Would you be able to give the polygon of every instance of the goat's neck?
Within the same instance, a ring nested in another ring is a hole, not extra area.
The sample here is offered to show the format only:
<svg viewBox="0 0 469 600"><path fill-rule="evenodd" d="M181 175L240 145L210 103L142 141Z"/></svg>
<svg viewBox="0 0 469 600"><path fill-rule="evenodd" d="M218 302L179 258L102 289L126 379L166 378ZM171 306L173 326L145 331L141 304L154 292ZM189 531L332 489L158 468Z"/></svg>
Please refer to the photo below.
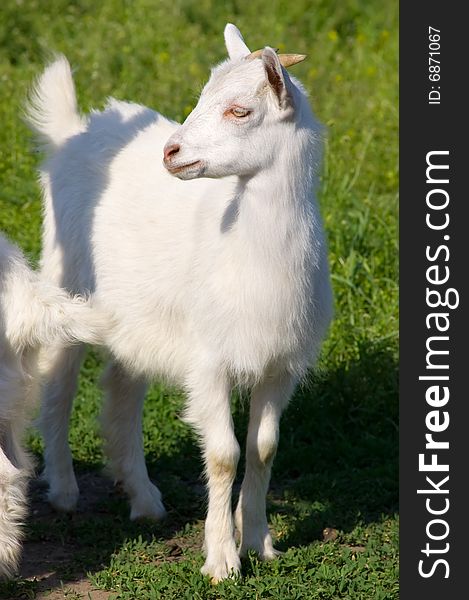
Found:
<svg viewBox="0 0 469 600"><path fill-rule="evenodd" d="M239 178L237 191L238 209L238 234L244 238L246 243L262 246L266 252L275 255L290 250L296 253L302 249L305 250L311 240L312 228L316 219L316 209L313 201L314 187L314 179L312 163L304 157L311 157L310 151L300 156L302 150L297 148L297 157L289 148L281 150L271 166L248 178Z"/></svg>

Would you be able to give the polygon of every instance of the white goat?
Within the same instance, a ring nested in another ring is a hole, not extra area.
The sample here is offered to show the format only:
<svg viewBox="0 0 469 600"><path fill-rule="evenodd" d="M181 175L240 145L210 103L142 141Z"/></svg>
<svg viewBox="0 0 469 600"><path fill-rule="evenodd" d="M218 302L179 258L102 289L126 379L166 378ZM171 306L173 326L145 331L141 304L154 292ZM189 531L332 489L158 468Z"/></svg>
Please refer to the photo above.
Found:
<svg viewBox="0 0 469 600"><path fill-rule="evenodd" d="M200 435L208 483L208 511L205 528L206 561L201 571L217 581L239 571L240 561L235 545L231 495L240 449L234 434L229 395L235 384L252 388L245 477L234 519L241 535L239 555L253 548L265 560L275 556L266 516L265 501L272 462L277 448L279 419L299 379L316 358L331 317L331 294L325 241L315 196L316 172L321 160L321 128L312 113L301 84L289 78L274 50L268 47L252 56L236 26L228 24L224 30L229 59L214 68L196 107L182 126L143 106L110 100L105 110L82 117L78 115L71 69L63 56L48 67L38 81L33 94L29 120L49 152L41 171L45 203L42 272L73 293L90 290L113 318L106 337L113 360L103 381L107 391L102 421L108 459L116 481L121 481L131 501L131 517L161 518L165 513L159 490L148 479L141 439L141 412L148 379L161 376L181 384L187 392L185 418ZM78 348L60 350L49 362L50 382L43 401L42 428L45 440L45 476L50 486L49 499L56 508L72 510L79 496L67 440L68 418L82 353Z"/></svg>
<svg viewBox="0 0 469 600"><path fill-rule="evenodd" d="M81 299L71 298L62 290L40 279L38 275L31 271L20 251L0 235L0 576L11 575L17 566L20 553L21 526L27 511L26 495L27 479L31 471L31 461L21 446L21 439L27 412L31 407L38 390L38 380L36 371L37 353L41 344L65 344L80 341L96 344L101 342L100 331L104 333L104 319Z"/></svg>

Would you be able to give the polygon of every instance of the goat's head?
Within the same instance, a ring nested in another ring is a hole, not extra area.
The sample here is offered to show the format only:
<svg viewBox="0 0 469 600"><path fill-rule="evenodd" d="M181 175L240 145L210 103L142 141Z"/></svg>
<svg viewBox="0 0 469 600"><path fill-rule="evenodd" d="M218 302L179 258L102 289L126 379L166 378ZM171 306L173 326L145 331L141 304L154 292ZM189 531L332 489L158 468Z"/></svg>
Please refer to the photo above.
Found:
<svg viewBox="0 0 469 600"><path fill-rule="evenodd" d="M304 96L298 85L291 80L282 64L293 64L303 59L302 55L278 55L272 48L266 47L261 51L251 53L237 28L229 23L224 32L229 58L213 69L210 79L202 91L197 105L180 128L168 141L164 149L164 164L168 171L181 179L190 179L198 177L221 177L231 175L251 175L271 164L276 152L284 144L289 129L294 131L296 119L300 106L304 101Z"/></svg>

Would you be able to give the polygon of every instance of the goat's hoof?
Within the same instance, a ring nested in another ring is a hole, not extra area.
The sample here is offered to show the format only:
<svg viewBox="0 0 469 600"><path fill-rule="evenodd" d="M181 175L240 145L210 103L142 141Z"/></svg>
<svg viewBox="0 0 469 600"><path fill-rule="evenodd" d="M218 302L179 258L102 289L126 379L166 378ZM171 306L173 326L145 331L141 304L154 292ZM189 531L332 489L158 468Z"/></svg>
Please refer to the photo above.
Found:
<svg viewBox="0 0 469 600"><path fill-rule="evenodd" d="M250 542L242 543L238 551L239 555L243 558L247 557L249 550L255 551L261 561L267 561L274 560L284 553L275 549L273 546L272 542L269 538L268 540L261 540L254 542Z"/></svg>
<svg viewBox="0 0 469 600"><path fill-rule="evenodd" d="M130 517L131 520L148 519L159 521L165 518L167 514L162 499L161 493L157 487L148 480L145 484L134 485L132 491L129 492L129 487L124 484L124 488L129 493L130 499L131 510Z"/></svg>
<svg viewBox="0 0 469 600"><path fill-rule="evenodd" d="M56 511L63 512L67 513L75 511L77 505L79 494L78 488L75 492L75 490L67 492L59 492L49 491L47 498L49 503Z"/></svg>
<svg viewBox="0 0 469 600"><path fill-rule="evenodd" d="M161 494L155 487L151 494L145 494L145 497L136 498L131 501L131 511L130 520L149 519L159 521L165 518L167 514L166 510L161 500Z"/></svg>
<svg viewBox="0 0 469 600"><path fill-rule="evenodd" d="M149 519L157 521L163 520L167 515L166 509L162 503L160 505L142 506L133 506L131 509L130 519L133 521L144 519Z"/></svg>
<svg viewBox="0 0 469 600"><path fill-rule="evenodd" d="M218 561L207 559L201 570L201 574L210 576L210 582L215 585L225 579L230 578L234 579L240 577L240 566L241 568L240 559L236 553L232 556L222 558Z"/></svg>
<svg viewBox="0 0 469 600"><path fill-rule="evenodd" d="M268 561L276 559L283 554L283 552L276 549L272 547L273 548L266 549L261 553L259 553L259 558L264 561Z"/></svg>

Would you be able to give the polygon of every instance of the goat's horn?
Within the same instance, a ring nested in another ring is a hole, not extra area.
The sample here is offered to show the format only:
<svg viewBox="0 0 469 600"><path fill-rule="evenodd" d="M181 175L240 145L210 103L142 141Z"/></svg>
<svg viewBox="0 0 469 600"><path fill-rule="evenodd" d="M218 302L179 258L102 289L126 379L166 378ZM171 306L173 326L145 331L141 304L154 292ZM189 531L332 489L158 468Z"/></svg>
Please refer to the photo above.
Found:
<svg viewBox="0 0 469 600"><path fill-rule="evenodd" d="M280 63L286 68L301 62L307 58L307 55L297 54L280 54L278 55Z"/></svg>
<svg viewBox="0 0 469 600"><path fill-rule="evenodd" d="M278 54L278 57L281 64L286 68L301 62L307 58L307 55L295 54ZM264 49L260 49L253 52L246 57L247 60L250 60L261 57L263 50Z"/></svg>

